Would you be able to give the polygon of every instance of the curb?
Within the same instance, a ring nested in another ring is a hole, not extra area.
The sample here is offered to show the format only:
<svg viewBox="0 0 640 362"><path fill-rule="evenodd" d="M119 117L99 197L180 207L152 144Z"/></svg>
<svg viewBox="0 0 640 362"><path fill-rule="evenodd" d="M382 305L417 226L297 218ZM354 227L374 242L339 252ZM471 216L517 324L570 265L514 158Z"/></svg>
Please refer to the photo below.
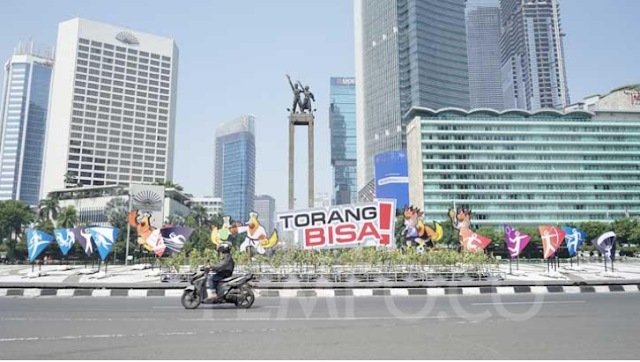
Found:
<svg viewBox="0 0 640 362"><path fill-rule="evenodd" d="M502 287L555 286L566 287L636 285L640 285L640 279L612 279L608 280L556 280L534 281L514 280L492 281L456 281L402 282L365 282L317 283L301 282L297 283L277 282L262 283L258 282L250 282L255 289L291 290L348 289L396 289L400 288L409 289L424 288L422 289L444 288L489 287ZM112 290L116 289L131 290L183 290L189 283L61 283L32 281L34 282L0 282L0 290L5 289L105 289Z"/></svg>
<svg viewBox="0 0 640 362"><path fill-rule="evenodd" d="M503 295L526 294L556 294L597 293L640 292L640 285L634 284L618 285L570 286L560 286L556 285L544 286L481 287L412 288L370 289L365 288L351 289L255 289L256 297L279 298L318 298L396 296L424 296L483 295L494 294ZM21 297L25 298L50 297L128 297L136 298L149 297L170 297L177 298L182 295L183 289L59 289L51 288L47 289L31 288L11 288L9 289L0 289L0 297Z"/></svg>

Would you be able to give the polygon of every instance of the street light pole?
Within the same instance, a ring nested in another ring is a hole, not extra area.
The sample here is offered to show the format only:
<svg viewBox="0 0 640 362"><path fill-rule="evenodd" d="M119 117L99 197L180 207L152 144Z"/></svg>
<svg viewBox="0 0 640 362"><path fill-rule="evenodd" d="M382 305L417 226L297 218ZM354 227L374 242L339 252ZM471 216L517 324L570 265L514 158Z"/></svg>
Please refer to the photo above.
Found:
<svg viewBox="0 0 640 362"><path fill-rule="evenodd" d="M131 213L132 201L131 192L132 194L131 185L129 185L128 196L129 200L128 204L127 221L127 227L126 244L125 265L126 266L128 265L129 247L130 235L130 231L129 214Z"/></svg>

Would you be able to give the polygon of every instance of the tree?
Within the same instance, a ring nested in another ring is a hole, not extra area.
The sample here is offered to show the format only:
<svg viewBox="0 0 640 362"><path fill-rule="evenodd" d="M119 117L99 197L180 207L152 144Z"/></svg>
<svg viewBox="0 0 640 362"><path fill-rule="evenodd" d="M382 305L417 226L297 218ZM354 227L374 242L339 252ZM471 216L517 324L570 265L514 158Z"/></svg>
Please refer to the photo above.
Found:
<svg viewBox="0 0 640 362"><path fill-rule="evenodd" d="M0 232L3 238L7 240L8 251L11 258L16 257L16 245L25 228L34 221L34 212L30 207L16 200L7 200L9 201L0 202Z"/></svg>
<svg viewBox="0 0 640 362"><path fill-rule="evenodd" d="M611 230L611 225L607 224L608 223L593 221L585 222L580 224L580 229L587 233L587 240L591 240L596 238L606 232Z"/></svg>
<svg viewBox="0 0 640 362"><path fill-rule="evenodd" d="M640 227L637 220L629 219L620 219L613 222L612 225L613 229L615 232L619 242L622 244L630 243L637 244L639 240L634 237L639 233L633 231Z"/></svg>
<svg viewBox="0 0 640 362"><path fill-rule="evenodd" d="M41 218L45 218L51 220L53 220L57 218L58 213L60 209L59 204L58 198L52 195L50 193L47 198L40 201L38 206L39 210L38 216Z"/></svg>
<svg viewBox="0 0 640 362"><path fill-rule="evenodd" d="M209 218L206 208L201 205L195 205L191 207L191 212L190 216L192 216L195 222L198 227L203 227L208 222Z"/></svg>
<svg viewBox="0 0 640 362"><path fill-rule="evenodd" d="M65 188L79 187L83 185L77 182L77 178L78 177L74 176L70 171L65 174L64 179Z"/></svg>
<svg viewBox="0 0 640 362"><path fill-rule="evenodd" d="M120 229L121 231L127 227L129 210L128 202L123 199L118 197L110 200L107 204L105 208L105 213L109 222L112 226Z"/></svg>
<svg viewBox="0 0 640 362"><path fill-rule="evenodd" d="M155 185L164 186L168 188L172 188L178 191L182 191L184 190L182 186L178 184L168 180L163 182L161 181L157 181L154 183L152 184Z"/></svg>
<svg viewBox="0 0 640 362"><path fill-rule="evenodd" d="M68 206L61 209L56 219L57 226L64 229L71 228L78 224L78 214L76 208L73 206Z"/></svg>

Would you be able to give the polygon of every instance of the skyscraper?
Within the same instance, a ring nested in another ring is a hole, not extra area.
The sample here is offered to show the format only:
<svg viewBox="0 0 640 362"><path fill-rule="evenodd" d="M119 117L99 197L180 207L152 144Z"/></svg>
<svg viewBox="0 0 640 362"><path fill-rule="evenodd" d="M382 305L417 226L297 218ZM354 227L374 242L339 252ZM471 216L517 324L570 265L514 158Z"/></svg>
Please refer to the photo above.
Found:
<svg viewBox="0 0 640 362"><path fill-rule="evenodd" d="M234 220L242 222L246 221L249 214L254 208L256 151L255 144L255 118L251 115L242 115L234 120L226 122L219 126L216 132L214 161L214 197L222 198L225 214L231 216Z"/></svg>
<svg viewBox="0 0 640 362"><path fill-rule="evenodd" d="M65 175L70 172L83 185L107 185L172 180L178 69L178 49L174 40L84 19L76 18L59 24L56 52L56 68L53 76L51 106L48 125L41 196L45 197L51 190L63 188Z"/></svg>
<svg viewBox="0 0 640 362"><path fill-rule="evenodd" d="M266 232L270 235L272 231L276 228L275 221L276 206L274 198L268 195L256 195L254 201L254 206L253 210L258 214L258 219L261 225L265 228Z"/></svg>
<svg viewBox="0 0 640 362"><path fill-rule="evenodd" d="M393 0L383 1L355 0L356 70L357 87L358 177L358 187L360 192L373 182L374 174L373 160L376 155L386 151L404 148L405 144L403 115L412 107L423 107L436 109L447 107L469 108L469 87L465 16L465 0Z"/></svg>
<svg viewBox="0 0 640 362"><path fill-rule="evenodd" d="M355 78L341 77L332 77L330 81L330 108L329 117L331 137L331 161L333 173L333 201L334 205L349 204L357 201L357 180L356 157L356 122L355 99Z"/></svg>
<svg viewBox="0 0 640 362"><path fill-rule="evenodd" d="M519 109L534 110L545 108L562 108L570 104L569 92L567 84L564 57L563 36L560 19L558 0L501 0L501 38L502 86L504 97L504 106L508 109L515 108Z"/></svg>
<svg viewBox="0 0 640 362"><path fill-rule="evenodd" d="M15 199L30 205L36 205L40 198L40 189L44 146L51 80L53 69L53 48L38 47L31 43L20 43L14 52L13 56L6 62L2 103L0 103L0 130L1 134L0 143L0 200Z"/></svg>
<svg viewBox="0 0 640 362"><path fill-rule="evenodd" d="M501 77L500 27L500 0L468 0L465 11L466 17L467 42L469 69L470 108L487 108L502 110L504 106Z"/></svg>

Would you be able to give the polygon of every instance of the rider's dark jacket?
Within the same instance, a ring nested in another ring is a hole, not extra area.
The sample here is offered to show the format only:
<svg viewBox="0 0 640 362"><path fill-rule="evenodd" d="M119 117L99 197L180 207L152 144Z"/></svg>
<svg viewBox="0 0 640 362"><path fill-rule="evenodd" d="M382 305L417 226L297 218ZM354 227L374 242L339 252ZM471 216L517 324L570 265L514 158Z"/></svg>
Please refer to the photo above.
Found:
<svg viewBox="0 0 640 362"><path fill-rule="evenodd" d="M212 271L227 277L232 275L234 270L234 261L230 253L222 253L222 259L218 263L212 266Z"/></svg>

